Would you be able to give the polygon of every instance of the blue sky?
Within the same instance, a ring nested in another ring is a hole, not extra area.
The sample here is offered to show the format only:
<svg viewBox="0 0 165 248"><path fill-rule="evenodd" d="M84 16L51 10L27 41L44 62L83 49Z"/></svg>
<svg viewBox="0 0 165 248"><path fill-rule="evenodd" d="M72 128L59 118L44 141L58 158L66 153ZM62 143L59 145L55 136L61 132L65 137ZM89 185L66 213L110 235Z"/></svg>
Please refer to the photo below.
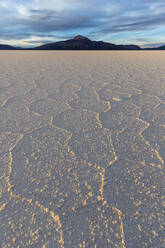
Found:
<svg viewBox="0 0 165 248"><path fill-rule="evenodd" d="M165 0L97 0L0 0L0 43L5 43L18 46L27 46L25 47L36 46L45 43L49 43L55 41L69 39L78 34L84 35L94 40L102 40L118 44L129 44L133 43L142 46L149 46L165 44Z"/></svg>

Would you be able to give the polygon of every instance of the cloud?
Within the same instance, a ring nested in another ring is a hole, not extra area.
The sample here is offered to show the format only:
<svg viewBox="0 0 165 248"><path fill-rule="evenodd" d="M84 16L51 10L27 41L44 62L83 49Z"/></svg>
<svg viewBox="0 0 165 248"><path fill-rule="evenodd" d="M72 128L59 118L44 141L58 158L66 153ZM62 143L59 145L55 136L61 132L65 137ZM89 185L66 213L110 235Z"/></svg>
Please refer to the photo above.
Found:
<svg viewBox="0 0 165 248"><path fill-rule="evenodd" d="M80 33L92 37L104 39L105 36L115 34L120 34L130 32L134 33L136 35L137 32L155 30L159 27L165 28L165 4L164 0L157 1L151 0L117 0L119 1L111 0L52 0L5 0L7 1L0 0L0 26L1 40L7 40L9 44L12 39L16 40L31 39L34 37L39 37L38 40L39 43L49 40L52 36L52 41L58 39L58 37L70 37L75 34ZM40 37L44 37L44 39L40 39Z"/></svg>
<svg viewBox="0 0 165 248"><path fill-rule="evenodd" d="M128 19L126 20L125 18L125 22L124 24L122 20L120 25L113 25L112 26L110 29L106 28L102 30L105 32L109 32L109 31L113 32L117 32L134 31L138 31L152 29L155 27L163 25L164 27L165 23L165 14L162 14L158 16L160 17L156 17L148 16L148 18L144 17L141 17L141 21L139 21L139 18L133 18L132 20Z"/></svg>

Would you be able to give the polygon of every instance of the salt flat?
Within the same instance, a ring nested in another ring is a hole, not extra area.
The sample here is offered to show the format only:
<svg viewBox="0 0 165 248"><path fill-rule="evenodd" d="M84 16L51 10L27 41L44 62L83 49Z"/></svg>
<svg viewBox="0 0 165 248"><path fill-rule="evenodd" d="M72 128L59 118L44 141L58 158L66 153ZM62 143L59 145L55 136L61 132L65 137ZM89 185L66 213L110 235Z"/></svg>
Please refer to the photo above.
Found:
<svg viewBox="0 0 165 248"><path fill-rule="evenodd" d="M78 248L116 248L143 248L161 248L165 247L164 239L165 207L164 195L165 127L165 53L161 51L78 51L48 51L0 51L0 244L1 248L9 247Z"/></svg>

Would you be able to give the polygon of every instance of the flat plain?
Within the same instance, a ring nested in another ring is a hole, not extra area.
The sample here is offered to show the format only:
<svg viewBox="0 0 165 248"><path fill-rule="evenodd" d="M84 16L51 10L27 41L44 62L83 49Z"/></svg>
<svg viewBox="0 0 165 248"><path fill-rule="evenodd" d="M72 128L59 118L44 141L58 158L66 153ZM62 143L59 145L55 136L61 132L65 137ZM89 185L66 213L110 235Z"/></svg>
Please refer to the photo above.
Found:
<svg viewBox="0 0 165 248"><path fill-rule="evenodd" d="M43 248L165 248L164 232L165 228L164 198L165 174L164 164L165 158L165 53L161 51L60 51L0 51L0 248L23 248L28 247Z"/></svg>

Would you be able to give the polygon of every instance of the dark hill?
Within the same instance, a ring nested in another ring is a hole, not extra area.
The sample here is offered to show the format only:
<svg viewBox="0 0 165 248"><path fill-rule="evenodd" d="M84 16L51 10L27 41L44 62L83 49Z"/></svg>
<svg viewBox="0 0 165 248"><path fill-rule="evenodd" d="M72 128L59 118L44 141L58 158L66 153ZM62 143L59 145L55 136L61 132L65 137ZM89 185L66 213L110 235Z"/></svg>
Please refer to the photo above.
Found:
<svg viewBox="0 0 165 248"><path fill-rule="evenodd" d="M165 50L165 45L163 46L161 46L156 49L158 50Z"/></svg>
<svg viewBox="0 0 165 248"><path fill-rule="evenodd" d="M142 50L165 50L165 45L159 47L145 48Z"/></svg>
<svg viewBox="0 0 165 248"><path fill-rule="evenodd" d="M129 45L118 45L118 47L122 50L141 50L141 48L140 47L136 45L131 44Z"/></svg>
<svg viewBox="0 0 165 248"><path fill-rule="evenodd" d="M1 44L0 45L0 50L16 50L16 48L9 45Z"/></svg>
<svg viewBox="0 0 165 248"><path fill-rule="evenodd" d="M137 46L133 45L116 45L114 44L101 41L93 41L89 39L86 37L79 35L78 35L71 39L65 41L61 41L53 43L47 44L35 48L33 49L42 50L140 50L141 48Z"/></svg>

